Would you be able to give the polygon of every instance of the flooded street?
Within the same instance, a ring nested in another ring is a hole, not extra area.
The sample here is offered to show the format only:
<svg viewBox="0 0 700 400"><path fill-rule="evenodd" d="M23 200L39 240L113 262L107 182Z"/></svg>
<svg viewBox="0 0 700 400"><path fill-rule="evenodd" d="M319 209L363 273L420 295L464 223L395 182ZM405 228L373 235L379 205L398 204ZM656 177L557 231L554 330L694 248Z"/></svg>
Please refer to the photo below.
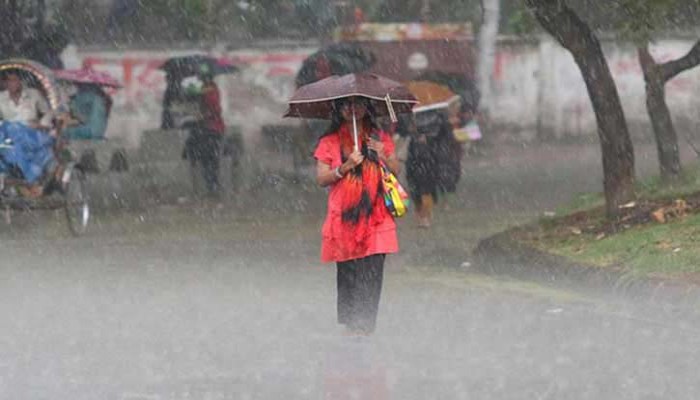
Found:
<svg viewBox="0 0 700 400"><path fill-rule="evenodd" d="M323 190L311 193L303 211L267 206L269 201L292 202L288 199L248 200L218 208L199 205L164 206L146 211L114 212L98 215L89 236L71 239L61 217L49 213L22 217L0 233L0 251L4 254L0 277L0 399L141 399L562 399L696 399L700 391L697 375L700 324L685 311L599 298L579 292L508 279L471 274L466 266L479 239L541 215L576 194L600 188L599 160L596 146L561 147L555 157L541 158L549 150L512 148L466 161L457 199L452 199L448 210L439 210L432 230L419 230L410 216L399 223L401 253L388 259L376 334L368 338L344 337L335 321L335 266L319 264L319 231L323 216ZM654 148L639 146L640 174L653 173Z"/></svg>
<svg viewBox="0 0 700 400"><path fill-rule="evenodd" d="M696 237L700 230L700 68L700 1L465 0L0 0L0 400L580 400L695 400L700 398L700 248Z"/></svg>

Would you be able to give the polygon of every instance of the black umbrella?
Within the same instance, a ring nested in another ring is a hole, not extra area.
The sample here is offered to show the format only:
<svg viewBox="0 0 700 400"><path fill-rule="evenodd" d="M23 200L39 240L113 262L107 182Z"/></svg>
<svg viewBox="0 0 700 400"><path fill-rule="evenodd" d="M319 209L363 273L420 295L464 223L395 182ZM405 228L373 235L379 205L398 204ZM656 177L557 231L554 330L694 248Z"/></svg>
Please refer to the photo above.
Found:
<svg viewBox="0 0 700 400"><path fill-rule="evenodd" d="M339 43L330 45L309 56L303 63L297 75L295 82L297 87L300 87L334 75L342 76L347 74L364 72L371 68L376 60L373 54L366 52L357 45L349 43Z"/></svg>
<svg viewBox="0 0 700 400"><path fill-rule="evenodd" d="M238 67L228 63L220 61L212 57L201 55L186 56L170 58L161 65L159 69L164 70L168 75L181 77L185 77L197 75L204 73L215 75L233 73L238 71Z"/></svg>

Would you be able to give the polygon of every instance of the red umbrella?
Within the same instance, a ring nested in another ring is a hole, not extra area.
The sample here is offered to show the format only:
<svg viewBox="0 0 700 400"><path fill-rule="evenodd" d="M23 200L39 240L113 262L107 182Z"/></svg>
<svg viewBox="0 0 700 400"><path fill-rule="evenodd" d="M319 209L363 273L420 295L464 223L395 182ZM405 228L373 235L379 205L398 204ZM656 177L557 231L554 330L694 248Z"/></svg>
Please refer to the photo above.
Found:
<svg viewBox="0 0 700 400"><path fill-rule="evenodd" d="M289 108L284 117L293 117L319 119L331 119L333 112L333 102L338 99L352 97L362 97L370 99L378 116L391 116L395 113L410 113L414 105L418 102L408 89L399 83L377 75L366 73L358 73L339 76L333 76L301 87L297 90L289 101Z"/></svg>
<svg viewBox="0 0 700 400"><path fill-rule="evenodd" d="M123 86L119 83L120 82L108 74L90 69L74 69L70 70L55 70L55 77L58 79L77 83L92 84L108 87L119 88Z"/></svg>

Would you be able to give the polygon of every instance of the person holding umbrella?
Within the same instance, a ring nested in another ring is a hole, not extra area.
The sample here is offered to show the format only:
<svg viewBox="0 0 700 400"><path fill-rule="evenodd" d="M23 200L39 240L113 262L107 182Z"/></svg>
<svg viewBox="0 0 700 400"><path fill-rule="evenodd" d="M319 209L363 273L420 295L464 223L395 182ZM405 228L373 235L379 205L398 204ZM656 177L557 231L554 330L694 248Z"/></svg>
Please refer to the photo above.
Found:
<svg viewBox="0 0 700 400"><path fill-rule="evenodd" d="M187 78L198 76L201 81L202 70L206 69L204 75L215 76L234 73L240 69L227 61L204 55L188 55L168 59L158 68L164 72L167 85L163 99L161 121L161 129L176 129L183 128L183 123L192 119L189 106L198 101L199 93L190 92L183 82Z"/></svg>
<svg viewBox="0 0 700 400"><path fill-rule="evenodd" d="M200 165L209 196L218 199L221 195L221 187L219 178L222 144L226 129L222 114L221 93L213 77L218 75L236 72L238 68L227 62L222 61L203 55L194 55L168 59L159 68L165 72L168 85L163 101L162 129L181 128L188 129L190 133L183 151L183 158L189 160L192 167ZM183 80L192 76L196 76L202 84L201 89L192 93L187 93L183 85ZM178 118L173 106L178 103L186 103L196 107Z"/></svg>
<svg viewBox="0 0 700 400"><path fill-rule="evenodd" d="M461 165L461 145L454 137L451 121L458 119L461 105L460 97L445 86L428 81L411 81L405 85L420 102L420 106L413 109L413 118L403 120L398 130L402 134L410 137L406 167L406 177L418 220L418 227L429 228L432 222L432 208L438 199L456 191L456 184L460 177Z"/></svg>
<svg viewBox="0 0 700 400"><path fill-rule="evenodd" d="M320 186L329 188L327 214L322 230L321 256L322 262L335 262L337 266L337 304L338 322L346 327L346 334L370 335L375 329L383 278L384 261L387 254L396 253L399 249L394 219L385 204L382 188L382 164L396 175L399 169L399 163L394 153L394 145L390 136L378 128L375 118L381 114L394 116L394 107L408 111L417 101L396 82L368 74L351 74L343 77L332 77L300 88L290 102L290 109L286 116L331 117L331 126L320 139L314 153L317 164L316 180ZM396 96L391 100L390 91Z"/></svg>
<svg viewBox="0 0 700 400"><path fill-rule="evenodd" d="M216 197L220 195L220 185L219 178L221 145L225 131L225 125L222 116L221 98L220 91L214 80L214 73L211 67L206 64L201 64L199 68L199 77L203 84L200 99L200 115L199 128L195 138L195 158L201 162L204 180L210 195Z"/></svg>

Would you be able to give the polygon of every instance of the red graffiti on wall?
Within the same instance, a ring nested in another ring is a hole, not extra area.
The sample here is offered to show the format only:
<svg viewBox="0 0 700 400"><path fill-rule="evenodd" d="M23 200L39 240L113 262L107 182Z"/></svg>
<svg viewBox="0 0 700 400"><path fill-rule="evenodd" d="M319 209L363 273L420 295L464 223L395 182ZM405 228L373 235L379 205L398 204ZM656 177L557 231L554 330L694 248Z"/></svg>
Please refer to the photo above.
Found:
<svg viewBox="0 0 700 400"><path fill-rule="evenodd" d="M121 57L97 56L87 56L82 61L83 67L90 68L107 72L118 78L125 88L115 93L115 104L120 105L131 106L151 101L159 103L166 86L165 73L158 68L168 59L163 57L137 57L125 56ZM288 77L292 80L304 60L308 55L303 52L295 53L281 52L277 53L257 54L235 54L223 57L221 59L244 68L248 67L257 69L264 77L277 79Z"/></svg>

